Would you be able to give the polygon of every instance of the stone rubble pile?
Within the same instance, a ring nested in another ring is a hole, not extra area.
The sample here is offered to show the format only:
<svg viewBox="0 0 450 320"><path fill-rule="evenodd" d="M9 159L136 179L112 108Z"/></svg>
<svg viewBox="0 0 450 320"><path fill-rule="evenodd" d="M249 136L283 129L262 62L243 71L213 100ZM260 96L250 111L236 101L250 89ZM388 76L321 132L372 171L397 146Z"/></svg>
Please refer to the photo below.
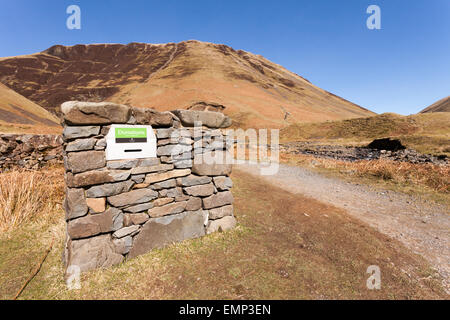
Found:
<svg viewBox="0 0 450 320"><path fill-rule="evenodd" d="M20 168L36 170L48 164L54 164L62 162L62 138L58 135L43 135L21 134L0 134L0 172L4 172L14 168Z"/></svg>
<svg viewBox="0 0 450 320"><path fill-rule="evenodd" d="M366 147L334 146L336 145L316 145L306 142L291 142L291 143L280 144L280 152L295 154L311 155L316 157L347 161L372 160L384 159L389 160L419 164L422 163L431 163L437 165L448 165L449 161L445 155L439 156L430 155L426 154L422 154L412 149L407 149L394 151L373 149Z"/></svg>
<svg viewBox="0 0 450 320"><path fill-rule="evenodd" d="M160 112L148 109L141 109L109 103L68 102L62 105L64 125L64 151L65 177L67 188L65 203L67 226L67 238L64 255L66 267L75 266L82 271L114 265L128 258L132 258L156 248L161 248L172 243L235 227L236 221L233 211L232 181L229 176L233 167L223 161L206 161L213 156L222 159L227 155L228 144L220 128L231 124L229 118L220 113L204 111ZM112 124L152 125L157 139L157 157L151 158L107 161L105 156L106 138ZM193 128L193 119L204 124L201 128Z"/></svg>

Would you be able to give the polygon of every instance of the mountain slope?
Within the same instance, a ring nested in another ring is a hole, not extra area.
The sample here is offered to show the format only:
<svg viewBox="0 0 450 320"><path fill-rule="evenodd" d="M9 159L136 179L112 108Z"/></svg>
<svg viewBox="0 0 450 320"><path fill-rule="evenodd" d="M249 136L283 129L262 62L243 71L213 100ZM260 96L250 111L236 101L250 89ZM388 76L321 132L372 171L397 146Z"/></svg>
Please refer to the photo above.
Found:
<svg viewBox="0 0 450 320"><path fill-rule="evenodd" d="M450 96L447 97L442 99L431 105L420 112L421 113L443 112L450 112Z"/></svg>
<svg viewBox="0 0 450 320"><path fill-rule="evenodd" d="M24 132L45 133L57 132L60 130L59 119L46 110L0 83L0 132L16 132L20 133Z"/></svg>
<svg viewBox="0 0 450 320"><path fill-rule="evenodd" d="M315 86L305 79L262 57L241 50L237 51L227 46L190 40L185 42L154 45L150 44L134 43L128 45L112 44L88 45L79 45L71 47L55 46L41 53L25 56L0 59L0 81L49 110L57 113L60 103L69 100L81 100L96 101L105 100L164 110L188 107L195 102L202 101L217 103L226 107L224 112L232 117L237 125L245 127L256 127L269 126L282 127L292 123L343 119L375 115L369 111Z"/></svg>

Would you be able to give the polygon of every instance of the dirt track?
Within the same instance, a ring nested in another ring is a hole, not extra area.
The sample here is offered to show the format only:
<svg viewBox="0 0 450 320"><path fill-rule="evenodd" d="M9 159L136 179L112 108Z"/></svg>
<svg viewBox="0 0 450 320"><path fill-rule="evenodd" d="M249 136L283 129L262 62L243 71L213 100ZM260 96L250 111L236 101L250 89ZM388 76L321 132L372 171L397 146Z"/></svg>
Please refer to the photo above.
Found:
<svg viewBox="0 0 450 320"><path fill-rule="evenodd" d="M267 182L293 193L298 193L346 210L350 215L357 218L391 237L400 241L407 247L426 258L430 263L444 277L446 290L450 293L450 208L435 203L414 198L408 195L390 191L381 191L365 185L353 184L334 178L329 178L299 167L280 165L278 174L270 176L260 176ZM254 175L260 175L260 165L252 164L243 164L235 166L236 170L241 170Z"/></svg>

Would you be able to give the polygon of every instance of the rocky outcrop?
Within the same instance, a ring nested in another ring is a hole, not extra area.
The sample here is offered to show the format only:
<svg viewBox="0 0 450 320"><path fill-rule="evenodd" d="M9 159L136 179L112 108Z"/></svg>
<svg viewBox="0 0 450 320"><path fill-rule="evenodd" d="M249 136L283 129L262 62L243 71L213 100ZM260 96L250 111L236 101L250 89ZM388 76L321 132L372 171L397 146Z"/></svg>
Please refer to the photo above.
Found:
<svg viewBox="0 0 450 320"><path fill-rule="evenodd" d="M82 271L100 267L106 267L157 248L161 248L174 242L199 237L211 232L228 230L237 224L233 213L232 181L228 176L231 172L231 164L226 163L227 148L220 127L224 126L225 116L216 112L207 112L205 120L208 125L198 128L187 128L182 126L183 120L169 113L162 113L151 110L145 111L126 106L107 103L93 103L69 102L62 105L64 124L64 150L65 178L67 189L65 203L67 226L67 240L65 256L66 267L78 265ZM105 155L105 138L112 123L152 125L157 141L157 157L108 161ZM192 119L203 113L196 111L188 111L182 116Z"/></svg>

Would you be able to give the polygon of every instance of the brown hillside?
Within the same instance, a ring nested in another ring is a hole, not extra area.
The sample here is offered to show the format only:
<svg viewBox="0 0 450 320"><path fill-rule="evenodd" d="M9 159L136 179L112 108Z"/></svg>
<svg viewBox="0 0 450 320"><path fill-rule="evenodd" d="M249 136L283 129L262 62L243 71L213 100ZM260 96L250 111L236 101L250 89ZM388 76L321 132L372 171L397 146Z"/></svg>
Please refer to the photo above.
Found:
<svg viewBox="0 0 450 320"><path fill-rule="evenodd" d="M421 111L420 113L424 113L441 112L450 112L450 96L440 100Z"/></svg>
<svg viewBox="0 0 450 320"><path fill-rule="evenodd" d="M108 101L131 104L140 107L150 107L160 110L169 110L177 108L187 108L195 102L204 101L216 103L225 106L225 113L232 116L237 126L263 126L282 127L291 123L333 120L370 116L374 113L319 88L303 78L264 58L241 50L237 51L227 46L195 41L188 41L180 43L152 44L133 43L128 45L114 44L80 45L71 47L55 46L41 53L25 56L4 58L0 59L0 81L26 97L53 112L57 112L60 104L66 100Z"/></svg>
<svg viewBox="0 0 450 320"><path fill-rule="evenodd" d="M56 117L46 110L0 83L0 132L5 133L19 132L40 133L54 133L60 131L59 121L57 117Z"/></svg>
<svg viewBox="0 0 450 320"><path fill-rule="evenodd" d="M423 153L429 153L437 155L442 154L450 155L450 113L446 112L438 114L434 113L418 114L406 116L391 113L387 113L371 117L359 118L336 121L329 121L313 123L300 123L291 125L284 128L280 131L280 140L283 142L300 141L307 141L315 143L346 145L366 145L375 139L390 137L400 139L403 144L408 147Z"/></svg>

